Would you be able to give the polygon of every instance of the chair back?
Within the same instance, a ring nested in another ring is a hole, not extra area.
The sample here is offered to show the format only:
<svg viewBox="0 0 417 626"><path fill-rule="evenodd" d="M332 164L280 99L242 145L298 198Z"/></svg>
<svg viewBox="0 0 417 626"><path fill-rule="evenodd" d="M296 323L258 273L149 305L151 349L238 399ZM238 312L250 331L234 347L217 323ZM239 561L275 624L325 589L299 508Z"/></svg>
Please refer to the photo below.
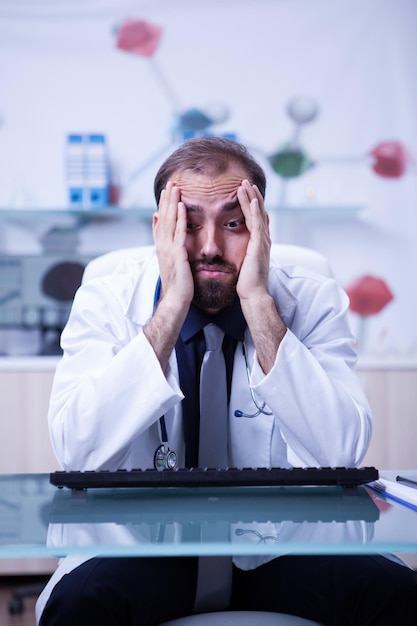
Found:
<svg viewBox="0 0 417 626"><path fill-rule="evenodd" d="M305 247L292 244L282 244L274 243L271 248L271 256L280 266L295 265L299 265L305 268L327 276L332 276L331 268L327 258L322 254L312 249ZM121 262L129 259L138 260L154 250L154 245L149 245L115 250L104 254L97 257L88 263L83 274L82 283L87 282L93 278L103 276L107 274L113 273Z"/></svg>

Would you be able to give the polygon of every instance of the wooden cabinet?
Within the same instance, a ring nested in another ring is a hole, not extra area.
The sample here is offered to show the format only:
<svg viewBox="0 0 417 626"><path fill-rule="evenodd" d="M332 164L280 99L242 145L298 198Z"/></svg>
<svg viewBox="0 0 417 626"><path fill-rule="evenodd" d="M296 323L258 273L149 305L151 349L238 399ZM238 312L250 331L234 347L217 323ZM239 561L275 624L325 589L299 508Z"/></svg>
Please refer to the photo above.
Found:
<svg viewBox="0 0 417 626"><path fill-rule="evenodd" d="M0 359L0 386L1 408L0 433L0 473L50 472L60 468L50 445L47 421L48 402L54 373L58 357L33 357L17 358L8 357ZM374 431L370 448L363 463L385 469L408 468L417 468L417 365L398 368L370 366L359 366L357 373L368 397L374 416Z"/></svg>
<svg viewBox="0 0 417 626"><path fill-rule="evenodd" d="M0 387L1 409L0 432L0 473L17 473L48 472L60 469L49 440L47 417L48 405L52 382L57 359L45 357L32 357L17 359L6 357L0 360Z"/></svg>
<svg viewBox="0 0 417 626"><path fill-rule="evenodd" d="M373 435L368 452L362 465L373 465L380 469L412 469L417 467L417 366L407 365L389 369L373 366L358 368L358 374L369 400L373 414ZM399 554L411 567L417 570L417 554Z"/></svg>
<svg viewBox="0 0 417 626"><path fill-rule="evenodd" d="M385 469L416 468L417 464L417 366L407 366L394 369L371 368L358 368L358 375L363 385L371 406L374 420L373 435L370 447L363 464Z"/></svg>
<svg viewBox="0 0 417 626"><path fill-rule="evenodd" d="M60 468L50 445L47 422L47 412L51 387L56 363L56 359L46 357L17 359L7 357L0 359L0 388L1 408L0 431L0 473L48 473ZM55 570L58 559L54 558L20 559L0 559L0 575L50 574Z"/></svg>

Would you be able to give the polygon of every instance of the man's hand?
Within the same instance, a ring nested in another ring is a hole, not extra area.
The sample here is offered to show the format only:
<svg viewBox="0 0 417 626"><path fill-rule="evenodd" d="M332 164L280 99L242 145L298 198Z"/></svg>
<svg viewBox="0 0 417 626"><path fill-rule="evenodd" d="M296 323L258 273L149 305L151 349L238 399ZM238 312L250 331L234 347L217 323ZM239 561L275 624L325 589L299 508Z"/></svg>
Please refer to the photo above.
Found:
<svg viewBox="0 0 417 626"><path fill-rule="evenodd" d="M269 219L264 207L263 199L257 187L244 180L238 190L238 199L244 215L250 236L245 258L242 264L237 285L237 290L243 313L247 322L257 353L257 359L264 373L268 373L274 364L279 346L286 332L286 327L268 290L269 269L271 242L269 230Z"/></svg>
<svg viewBox="0 0 417 626"><path fill-rule="evenodd" d="M168 360L177 340L181 328L187 315L194 293L194 284L185 243L187 228L187 221L186 208L180 200L180 189L169 181L166 187L161 193L158 212L153 216L153 234L159 265L161 281L161 296L156 311L144 331L156 354L163 370L167 370Z"/></svg>
<svg viewBox="0 0 417 626"><path fill-rule="evenodd" d="M187 218L185 206L180 200L180 189L171 182L168 182L166 187L161 194L158 213L154 214L153 233L160 270L163 298L169 300L172 306L177 308L178 312L183 311L187 313L194 294L194 285L187 251L185 245L187 230Z"/></svg>
<svg viewBox="0 0 417 626"><path fill-rule="evenodd" d="M244 180L238 190L237 194L250 236L245 259L242 265L237 286L237 292L240 300L255 299L268 293L268 283L271 240L269 230L269 218L264 208L264 202L262 196L257 187Z"/></svg>

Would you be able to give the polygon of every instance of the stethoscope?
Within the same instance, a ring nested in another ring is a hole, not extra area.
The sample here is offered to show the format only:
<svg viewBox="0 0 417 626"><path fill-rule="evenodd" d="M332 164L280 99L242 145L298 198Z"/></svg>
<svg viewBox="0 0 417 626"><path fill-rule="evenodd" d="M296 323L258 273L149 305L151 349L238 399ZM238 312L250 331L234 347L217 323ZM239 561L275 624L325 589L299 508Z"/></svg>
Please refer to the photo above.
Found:
<svg viewBox="0 0 417 626"><path fill-rule="evenodd" d="M234 416L237 417L254 418L262 414L269 416L273 414L272 412L265 410L266 405L265 401L260 407L257 401L253 390L250 383L250 372L248 362L245 340L242 343L242 351L244 358L246 371L248 382L250 392L252 401L255 406L257 411L251 414L245 413L238 409L234 411Z"/></svg>
<svg viewBox="0 0 417 626"><path fill-rule="evenodd" d="M161 471L165 469L174 470L178 467L178 461L177 454L169 448L167 431L165 421L165 417L161 416L159 419L159 424L161 443L156 449L154 455L154 466L156 470Z"/></svg>
<svg viewBox="0 0 417 626"><path fill-rule="evenodd" d="M159 419L159 429L161 444L156 449L154 455L154 468L159 471L161 471L165 469L174 470L178 467L178 458L176 452L170 449L168 443L168 436L164 414ZM161 289L161 279L159 276L155 289L153 307L153 311L154 313L159 300Z"/></svg>
<svg viewBox="0 0 417 626"><path fill-rule="evenodd" d="M239 528L235 530L235 534L237 537L241 536L245 534L251 534L255 535L258 539L258 543L275 543L278 541L278 537L274 535L263 535L258 531L254 529L243 529Z"/></svg>
<svg viewBox="0 0 417 626"><path fill-rule="evenodd" d="M161 471L165 469L174 470L178 467L178 458L176 453L168 447L168 436L165 419L164 415L159 418L159 428L161 444L156 449L154 455L154 466L156 470ZM270 416L274 413L265 410L266 405L265 401L260 407L250 384L250 373L247 356L245 341L242 341L242 351L245 362L245 366L251 398L256 408L255 412L251 414L246 413L238 409L234 411L235 417L254 418L262 414ZM154 296L153 311L155 311L160 296L161 286L161 280L159 276L156 286Z"/></svg>

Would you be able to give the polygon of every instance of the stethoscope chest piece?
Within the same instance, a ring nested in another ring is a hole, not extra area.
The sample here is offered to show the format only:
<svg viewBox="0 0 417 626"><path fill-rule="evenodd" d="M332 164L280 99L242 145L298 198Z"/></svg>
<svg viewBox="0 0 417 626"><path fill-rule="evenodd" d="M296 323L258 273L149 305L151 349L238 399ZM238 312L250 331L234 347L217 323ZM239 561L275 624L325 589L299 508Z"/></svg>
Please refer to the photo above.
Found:
<svg viewBox="0 0 417 626"><path fill-rule="evenodd" d="M161 444L156 450L154 456L154 466L156 470L161 471L165 469L174 470L177 466L177 455L174 451L170 450L166 444Z"/></svg>

